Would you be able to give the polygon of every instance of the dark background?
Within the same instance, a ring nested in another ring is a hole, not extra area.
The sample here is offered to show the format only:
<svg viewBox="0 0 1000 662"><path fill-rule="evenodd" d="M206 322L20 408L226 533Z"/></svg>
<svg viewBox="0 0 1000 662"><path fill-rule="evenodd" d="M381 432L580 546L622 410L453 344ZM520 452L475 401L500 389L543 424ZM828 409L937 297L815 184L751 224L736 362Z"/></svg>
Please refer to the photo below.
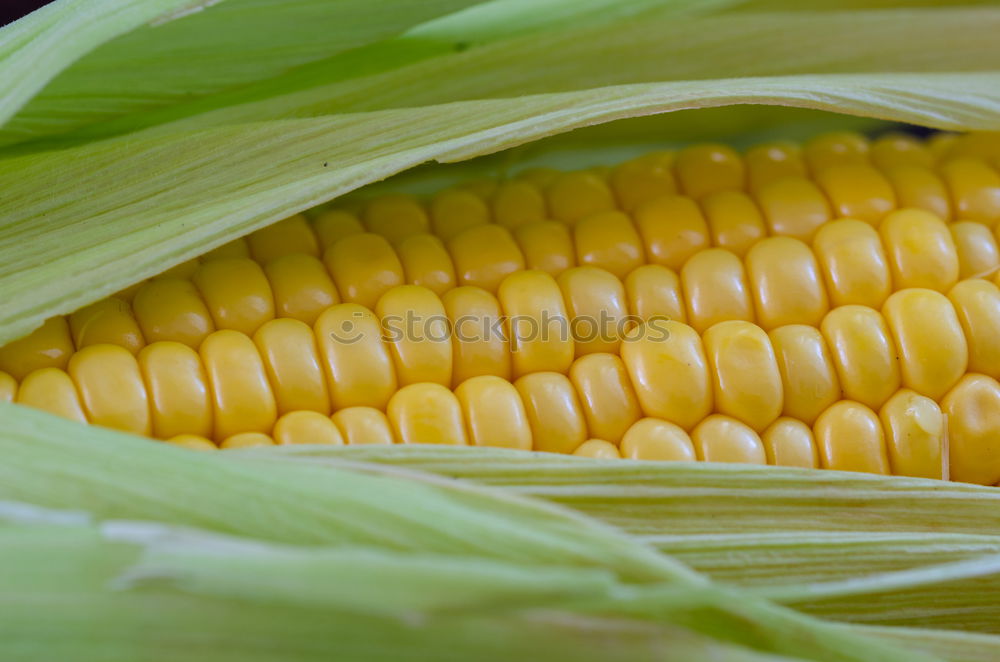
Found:
<svg viewBox="0 0 1000 662"><path fill-rule="evenodd" d="M46 0L0 0L0 26L13 21L30 12L44 5L50 3Z"/></svg>

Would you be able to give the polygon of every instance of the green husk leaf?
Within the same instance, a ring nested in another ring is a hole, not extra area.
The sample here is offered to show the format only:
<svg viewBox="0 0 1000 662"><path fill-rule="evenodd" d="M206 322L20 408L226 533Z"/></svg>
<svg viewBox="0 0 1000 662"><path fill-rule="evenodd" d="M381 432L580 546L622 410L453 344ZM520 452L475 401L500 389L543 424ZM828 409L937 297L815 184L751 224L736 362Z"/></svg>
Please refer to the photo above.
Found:
<svg viewBox="0 0 1000 662"><path fill-rule="evenodd" d="M147 22L191 4L191 0L63 0L44 6L18 21L0 28L0 69L5 73L0 79L0 125L6 123L24 104L41 90L62 70L101 44L115 37L126 33Z"/></svg>
<svg viewBox="0 0 1000 662"><path fill-rule="evenodd" d="M888 625L902 625L1000 634L1000 555L993 554L965 560L885 573L876 573L832 582L795 586L760 587L755 592L779 603L793 605L799 610L835 620Z"/></svg>
<svg viewBox="0 0 1000 662"><path fill-rule="evenodd" d="M414 26L485 0L432 0L421 2L379 2L377 6L363 0L343 0L333 3L321 0L132 0L60 0L0 30L0 43L27 44L13 53L9 64L0 57L0 67L22 75L23 84L8 91L0 87L0 144L9 144L175 104L278 76L295 68L395 36ZM59 73L41 93L31 98L55 73ZM42 59L42 68L37 68L36 59Z"/></svg>
<svg viewBox="0 0 1000 662"><path fill-rule="evenodd" d="M852 533L943 533L982 536L1000 536L1000 489L960 483L856 473L728 464L602 461L552 454L481 448L367 446L363 447L305 446L258 450L248 454L269 461L305 461L321 465L335 457L464 479L547 500L600 519L631 534L656 542L665 534L714 535L724 532L751 534Z"/></svg>
<svg viewBox="0 0 1000 662"><path fill-rule="evenodd" d="M620 21L581 26L504 40L458 54L431 58L378 75L361 77L286 94L199 116L178 124L185 128L245 121L422 106L474 99L495 99L641 83L815 74L867 73L876 65L880 73L991 72L1000 68L1000 50L995 47L995 35L1000 26L1000 11L991 9L910 10L813 13L747 13L695 16L679 21L669 7Z"/></svg>
<svg viewBox="0 0 1000 662"><path fill-rule="evenodd" d="M441 0L372 5L354 0L335 4L314 0L225 0L225 4L209 1L204 11L185 20L138 30L106 44L65 71L0 131L0 146L26 141L47 144L111 135L217 109L401 67L420 60L465 50L515 35L533 35L559 26L606 22L657 7L670 15L695 14L734 4L735 0L693 3L685 0L641 0L625 4L609 0ZM203 68L205 58L213 62L210 72ZM128 68L116 65L127 57Z"/></svg>
<svg viewBox="0 0 1000 662"><path fill-rule="evenodd" d="M466 554L494 562L541 563L584 573L562 585L605 586L599 567L634 582L690 582L695 577L666 557L656 557L643 543L659 543L660 549L688 549L688 561L741 552L720 530L747 531L734 538L783 536L786 556L802 563L825 564L839 553L842 576L822 584L792 574L758 590L766 596L831 619L878 623L989 630L996 621L998 591L976 591L984 578L996 582L995 554L986 569L982 557L944 567L918 555L895 564L918 569L893 574L891 559L882 577L849 556L859 546L878 559L921 543L968 559L996 545L997 537L964 533L975 526L985 535L997 524L996 489L919 480L760 467L616 461L601 463L577 458L488 449L417 447L290 447L206 456L52 418L27 409L32 425L13 424L0 435L0 451L7 460L0 470L0 498L24 500L50 507L81 509L100 520L124 516L194 526L271 541L313 546L377 545L393 558L419 559L422 554ZM525 494L549 500L631 528L639 534L628 539L585 519L523 500ZM632 594L633 602L600 607L615 615L645 604L638 612L661 614L665 607L647 594ZM232 548L216 544L217 563L198 562L207 582L226 566L239 567ZM752 555L737 556L726 580L745 584L738 569L752 576L757 570ZM295 588L298 575L278 576L273 587L307 599L309 591ZM427 471L493 485L512 494L432 477ZM182 550L185 537L155 538L167 549ZM52 424L66 441L54 441L43 426ZM845 533L839 542L831 535L816 534L824 527ZM246 569L251 576L263 572L267 562ZM331 563L343 568L345 556L333 556ZM484 586L472 594L489 599ZM766 546L755 558L771 558ZM401 578L383 591L405 585ZM388 575L373 568L371 577ZM6 404L1 413L18 409ZM809 555L818 545L820 557Z"/></svg>
<svg viewBox="0 0 1000 662"><path fill-rule="evenodd" d="M894 572L924 566L979 558L985 555L1000 553L1000 535L978 535L941 532L883 532L862 522L857 531L790 531L737 533L687 534L680 532L640 535L641 539L716 580L752 587L760 587L841 581L861 576Z"/></svg>
<svg viewBox="0 0 1000 662"><path fill-rule="evenodd" d="M0 449L7 455L0 469L0 499L22 501L56 509L83 509L98 518L132 518L195 526L272 541L302 544L370 544L397 551L472 554L500 559L615 567L620 576L640 581L700 582L705 581L677 562L603 524L561 508L470 484L415 477L386 477L363 471L286 463L239 462L222 455L193 455L186 450L95 427L83 426L22 407L0 403L5 426L0 435Z"/></svg>
<svg viewBox="0 0 1000 662"><path fill-rule="evenodd" d="M7 296L0 309L0 342L19 337L53 314L65 313L264 225L398 171L432 159L459 160L513 146L575 127L629 116L695 107L757 102L846 111L945 127L1000 127L1000 73L961 74L832 75L824 78L798 77L753 78L632 85L513 99L469 101L437 106L264 122L143 138L142 133L62 150L0 160L0 190L0 284Z"/></svg>
<svg viewBox="0 0 1000 662"><path fill-rule="evenodd" d="M996 633L1000 622L1000 518L997 511L1000 489L951 483L837 472L725 465L617 461L595 462L577 458L486 449L356 447L352 448L305 447L258 450L249 454L264 460L305 461L323 466L334 458L389 464L389 471L429 471L491 485L556 502L612 523L720 581L745 586L769 599L833 620L889 625L903 625Z"/></svg>
<svg viewBox="0 0 1000 662"><path fill-rule="evenodd" d="M22 511L13 525L0 526L0 561L27 571L9 580L0 579L0 594L9 599L41 593L47 600L27 600L26 612L5 620L5 640L31 635L24 625L34 610L56 605L65 584L89 580L91 590L78 592L98 605L119 596L141 614L163 597L198 596L198 610L211 606L242 610L256 606L276 607L310 620L327 616L335 629L371 621L366 629L341 633L340 648L347 648L368 639L397 654L407 649L387 635L401 624L419 630L435 632L434 622L453 622L455 634L438 633L416 653L425 656L447 648L462 630L463 621L476 618L500 627L536 619L599 621L613 614L627 631L644 626L664 638L679 630L681 650L653 650L638 659L686 660L683 655L735 652L778 653L795 659L823 661L933 659L861 637L846 629L814 621L749 596L703 584L658 584L640 588L616 582L612 573L489 561L475 555L458 557L393 552L372 548L302 548L141 522L69 523L53 527L53 515L44 513L35 527ZM99 571L84 565L58 583L35 568L86 563L95 545L105 551ZM40 657L54 648L44 639L30 640ZM271 627L250 617L243 624L247 633ZM692 639L703 651L684 649L685 634L697 633ZM331 646L326 637L312 645ZM603 655L615 655L621 651L605 650ZM110 624L130 631L118 621ZM609 643L616 644L612 628ZM128 633L117 640L129 642ZM154 648L153 659L162 659Z"/></svg>
<svg viewBox="0 0 1000 662"><path fill-rule="evenodd" d="M953 662L992 662L1000 656L1000 636L942 630L925 629L909 627L854 626L852 630L902 644L914 650L920 650Z"/></svg>
<svg viewBox="0 0 1000 662"><path fill-rule="evenodd" d="M109 539L94 527L34 526L0 527L0 564L18 571L0 573L0 620L4 625L4 636L0 638L0 658L13 661L70 660L77 662L144 661L151 662L268 662L389 661L464 662L471 659L493 662L539 657L596 662L617 658L640 661L714 659L724 662L778 662L792 658L762 654L722 643L684 628L617 617L590 617L557 609L540 613L422 614L409 619L370 614L362 611L276 603L269 599L268 582L255 575L242 576L243 596L185 591L166 582L151 582L141 586L121 586L121 578L140 561L144 546Z"/></svg>
<svg viewBox="0 0 1000 662"><path fill-rule="evenodd" d="M163 124L170 131L263 120L430 105L469 99L498 98L644 82L780 75L866 72L877 66L880 72L969 72L997 70L1000 54L993 54L993 36L1000 25L1000 11L978 8L850 12L710 13L719 0L708 3L664 2L642 11L643 3L627 5L632 16L618 17L622 10L608 11L600 23L576 20L535 29L527 34L488 35L451 17L419 27L400 39L378 44L245 88L150 113L135 113L90 127L78 136L94 138ZM498 5L489 4L457 16L479 15Z"/></svg>

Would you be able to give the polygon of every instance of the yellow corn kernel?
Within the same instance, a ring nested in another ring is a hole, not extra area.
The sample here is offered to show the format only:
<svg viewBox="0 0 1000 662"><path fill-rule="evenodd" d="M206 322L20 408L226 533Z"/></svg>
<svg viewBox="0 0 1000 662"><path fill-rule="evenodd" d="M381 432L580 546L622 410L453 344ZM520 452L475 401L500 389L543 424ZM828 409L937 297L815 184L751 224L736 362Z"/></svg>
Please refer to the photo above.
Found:
<svg viewBox="0 0 1000 662"><path fill-rule="evenodd" d="M469 285L479 287L495 293L501 282L507 275L525 269L524 257L510 233L504 227L493 224L472 227L451 238L447 243L449 252L454 262L458 282L463 285Z"/></svg>
<svg viewBox="0 0 1000 662"><path fill-rule="evenodd" d="M963 157L950 160L940 166L940 172L947 185L954 203L955 216L960 220L969 220L982 223L992 228L1000 221L1000 175L985 162L979 159Z"/></svg>
<svg viewBox="0 0 1000 662"><path fill-rule="evenodd" d="M576 254L569 228L563 223L556 221L541 221L522 224L513 230L514 236L524 256L527 268L546 272L555 276L576 265Z"/></svg>
<svg viewBox="0 0 1000 662"><path fill-rule="evenodd" d="M767 460L762 441L755 431L735 418L715 413L703 420L690 434L699 461L729 463L766 464Z"/></svg>
<svg viewBox="0 0 1000 662"><path fill-rule="evenodd" d="M159 341L144 348L138 355L138 362L148 396L151 415L153 436L164 440L184 433L207 437L211 436L213 429L213 410L207 377L199 356L195 350L183 344L170 341Z"/></svg>
<svg viewBox="0 0 1000 662"><path fill-rule="evenodd" d="M560 289L554 278L544 272L525 270L509 275L500 285L498 298L509 323L510 350L514 377L542 371L566 372L573 360L575 351L567 312Z"/></svg>
<svg viewBox="0 0 1000 662"><path fill-rule="evenodd" d="M875 166L885 171L897 166L906 165L912 165L927 168L933 167L935 161L934 157L923 141L910 135L899 133L892 133L880 137L871 144L870 157Z"/></svg>
<svg viewBox="0 0 1000 662"><path fill-rule="evenodd" d="M818 182L831 201L838 216L859 219L876 226L885 215L896 208L896 200L894 190L890 183L878 170L867 164L853 164L849 165L837 165L825 168L817 174Z"/></svg>
<svg viewBox="0 0 1000 662"><path fill-rule="evenodd" d="M265 447L274 445L274 441L269 435L258 432L244 432L232 435L228 437L220 443L219 447L224 450L231 450L244 448L261 447Z"/></svg>
<svg viewBox="0 0 1000 662"><path fill-rule="evenodd" d="M343 436L329 416L312 411L293 411L285 414L279 418L275 424L273 432L274 442L278 445L307 444L340 445L344 444Z"/></svg>
<svg viewBox="0 0 1000 662"><path fill-rule="evenodd" d="M432 382L450 387L452 376L452 343L448 320L444 306L436 294L427 288L415 285L404 285L389 290L379 300L376 307L376 314L381 322L383 334L394 363L399 384L403 386L420 382Z"/></svg>
<svg viewBox="0 0 1000 662"><path fill-rule="evenodd" d="M879 308L892 291L892 285L888 260L877 231L866 222L850 219L842 219L825 224L817 233L813 241L813 249L821 266L826 286L833 306L855 304Z"/></svg>
<svg viewBox="0 0 1000 662"><path fill-rule="evenodd" d="M623 437L619 447L622 458L637 460L678 461L696 461L697 457L690 437L686 431L673 423L655 418L643 418L632 425Z"/></svg>
<svg viewBox="0 0 1000 662"><path fill-rule="evenodd" d="M263 265L275 259L288 255L297 253L316 257L320 255L319 243L305 216L298 214L251 233L247 238L250 254L254 260Z"/></svg>
<svg viewBox="0 0 1000 662"><path fill-rule="evenodd" d="M951 480L987 485L994 485L1000 482L1000 384L992 377L969 373L941 401L942 410L947 417L949 452L949 470Z"/></svg>
<svg viewBox="0 0 1000 662"><path fill-rule="evenodd" d="M945 292L958 281L960 270L957 249L946 224L938 218L922 210L906 209L888 214L879 228L887 253L893 281L897 289L917 287L932 289Z"/></svg>
<svg viewBox="0 0 1000 662"><path fill-rule="evenodd" d="M17 403L47 412L70 420L86 423L87 419L76 387L69 375L59 368L52 367L39 369L28 374L21 382L16 395Z"/></svg>
<svg viewBox="0 0 1000 662"><path fill-rule="evenodd" d="M181 263L151 278L151 280L157 280L167 278L186 279L190 279L198 269L200 262L199 258L195 258ZM136 287L136 292L138 291L138 287Z"/></svg>
<svg viewBox="0 0 1000 662"><path fill-rule="evenodd" d="M14 401L17 391L17 382L13 377L6 373L0 372L0 403L4 402L8 403Z"/></svg>
<svg viewBox="0 0 1000 662"><path fill-rule="evenodd" d="M453 354L452 383L457 386L469 378L481 375L491 375L510 380L512 372L509 333L499 302L494 295L480 288L472 287L460 287L445 293L441 299L452 328L452 350Z"/></svg>
<svg viewBox="0 0 1000 662"><path fill-rule="evenodd" d="M807 468L815 468L819 467L819 462L812 430L805 422L791 418L783 417L778 419L767 428L762 435L762 440L768 464L776 466L783 466Z"/></svg>
<svg viewBox="0 0 1000 662"><path fill-rule="evenodd" d="M487 176L464 181L456 185L459 189L471 192L484 200L490 200L495 194L499 185L496 179Z"/></svg>
<svg viewBox="0 0 1000 662"><path fill-rule="evenodd" d="M439 296L456 286L457 279L453 262L441 240L433 235L425 234L415 234L404 239L395 247L404 271L406 282L428 288Z"/></svg>
<svg viewBox="0 0 1000 662"><path fill-rule="evenodd" d="M800 241L789 237L772 237L759 242L747 253L746 264L753 295L758 324L767 330L788 324L801 324L818 325L828 309L827 296L815 257L807 245Z"/></svg>
<svg viewBox="0 0 1000 662"><path fill-rule="evenodd" d="M116 345L90 345L78 351L70 359L67 371L78 389L89 423L142 435L149 436L152 431L149 401L139 366L135 358L128 350Z"/></svg>
<svg viewBox="0 0 1000 662"><path fill-rule="evenodd" d="M699 334L718 322L730 320L741 320L750 322L754 320L753 306L746 273L742 263L736 255L724 249L710 249L700 252L689 259L680 273L687 313L688 322Z"/></svg>
<svg viewBox="0 0 1000 662"><path fill-rule="evenodd" d="M132 303L132 307L145 339L150 343L162 341L176 341L196 349L209 334L216 330L213 318L195 286L189 281L177 279L163 279L148 282L138 291Z"/></svg>
<svg viewBox="0 0 1000 662"><path fill-rule="evenodd" d="M676 193L677 186L672 173L674 153L666 151L658 151L641 156L625 162L614 168L611 172L609 179L620 208L628 212L632 211L641 204L663 195Z"/></svg>
<svg viewBox="0 0 1000 662"><path fill-rule="evenodd" d="M812 326L800 325L786 325L772 330L769 335L774 351L782 382L783 400L783 414L811 425L821 412L840 399L841 390L836 371L825 340L819 330Z"/></svg>
<svg viewBox="0 0 1000 662"><path fill-rule="evenodd" d="M747 171L748 187L750 191L755 192L774 181L788 177L805 177L807 173L801 154L801 148L795 143L783 141L777 141L756 146L748 150L744 155Z"/></svg>
<svg viewBox="0 0 1000 662"><path fill-rule="evenodd" d="M262 359L252 340L245 335L231 330L222 330L212 333L202 344L199 351L208 379L213 404L214 438L220 440L245 432L270 432L277 416L276 401L268 381Z"/></svg>
<svg viewBox="0 0 1000 662"><path fill-rule="evenodd" d="M948 296L960 321L968 346L969 361L968 371L985 374L995 379L1000 379L1000 303L1000 288L987 280L962 280L949 291ZM950 348L942 347L937 351L948 352Z"/></svg>
<svg viewBox="0 0 1000 662"><path fill-rule="evenodd" d="M277 258L265 265L264 270L272 289L277 317L293 318L311 326L324 309L341 302L335 286L322 262L313 256L296 253Z"/></svg>
<svg viewBox="0 0 1000 662"><path fill-rule="evenodd" d="M911 390L904 389L897 392L881 409L880 416L884 430L892 474L898 475L938 479L944 478L943 471L944 467L942 453L945 443L945 420L941 410L936 402Z"/></svg>
<svg viewBox="0 0 1000 662"><path fill-rule="evenodd" d="M431 444L464 445L468 444L461 406L456 396L448 389L438 384L427 383L405 385L393 395L388 404L387 414L396 436L402 444Z"/></svg>
<svg viewBox="0 0 1000 662"><path fill-rule="evenodd" d="M223 259L234 259L238 258L245 259L250 258L249 246L245 238L240 237L218 247L202 255L200 258L202 262Z"/></svg>
<svg viewBox="0 0 1000 662"><path fill-rule="evenodd" d="M613 193L604 180L599 176L589 172L575 172L561 173L555 176L545 189L548 208L552 218L572 225L582 219L599 213L615 210L616 205Z"/></svg>
<svg viewBox="0 0 1000 662"><path fill-rule="evenodd" d="M570 369L569 376L578 394L590 434L613 443L618 443L630 427L643 416L635 393L629 380L628 373L621 359L613 354L599 353L586 355L576 360Z"/></svg>
<svg viewBox="0 0 1000 662"><path fill-rule="evenodd" d="M986 159L1000 157L1000 132L971 131L963 134L935 134L935 139L939 136L946 136L951 139L947 150L949 156L956 156Z"/></svg>
<svg viewBox="0 0 1000 662"><path fill-rule="evenodd" d="M64 368L74 351L68 323L64 317L53 317L46 321L37 329L27 336L0 347L0 370L9 374L20 381L32 371L47 367Z"/></svg>
<svg viewBox="0 0 1000 662"><path fill-rule="evenodd" d="M364 225L369 232L382 236L391 243L395 243L410 235L429 232L429 218L424 208L415 197L404 194L386 194L370 200L363 210Z"/></svg>
<svg viewBox="0 0 1000 662"><path fill-rule="evenodd" d="M904 386L937 401L965 374L968 363L968 349L965 336L955 310L948 298L936 291L924 289L908 289L899 291L890 296L883 307L883 315L892 333L897 351Z"/></svg>
<svg viewBox="0 0 1000 662"><path fill-rule="evenodd" d="M882 315L877 311L867 307L850 305L834 309L822 320L822 333L830 350L844 396L875 409L880 408L888 398L900 388L901 380L898 353L890 331Z"/></svg>
<svg viewBox="0 0 1000 662"><path fill-rule="evenodd" d="M530 181L516 179L501 183L491 201L492 214L498 224L512 230L524 225L544 221L547 217L547 211L545 197L539 187Z"/></svg>
<svg viewBox="0 0 1000 662"><path fill-rule="evenodd" d="M563 173L555 168L545 167L529 168L520 172L516 175L516 179L530 182L541 189L545 189L550 185Z"/></svg>
<svg viewBox="0 0 1000 662"><path fill-rule="evenodd" d="M629 314L625 290L621 281L604 269L583 266L570 269L564 272L557 278L570 322L570 332L573 338L576 356L599 352L618 353L621 339L628 330Z"/></svg>
<svg viewBox="0 0 1000 662"><path fill-rule="evenodd" d="M431 226L433 233L442 239L447 240L466 229L491 222L490 211L483 199L471 191L456 188L443 190L435 195L430 202L430 210Z"/></svg>
<svg viewBox="0 0 1000 662"><path fill-rule="evenodd" d="M166 443L196 451L213 451L218 450L218 446L210 440L201 436L193 434L180 434L166 440Z"/></svg>
<svg viewBox="0 0 1000 662"><path fill-rule="evenodd" d="M956 249L960 268L959 278L964 279L989 277L1000 268L1000 251L993 233L985 225L971 221L962 221L948 224Z"/></svg>
<svg viewBox="0 0 1000 662"><path fill-rule="evenodd" d="M552 372L536 372L517 379L515 386L522 400L532 434L534 450L570 454L588 438L584 414L577 395L569 379L563 374Z"/></svg>
<svg viewBox="0 0 1000 662"><path fill-rule="evenodd" d="M952 219L951 203L948 190L939 176L928 167L912 165L898 165L885 170L885 175L893 187L899 208L912 208L924 210L937 216L943 220L948 221Z"/></svg>
<svg viewBox="0 0 1000 662"><path fill-rule="evenodd" d="M675 272L661 265L649 264L633 270L625 280L626 293L631 314L647 322L652 319L671 319L681 322L686 322L685 304L682 297L680 280Z"/></svg>
<svg viewBox="0 0 1000 662"><path fill-rule="evenodd" d="M836 403L821 414L814 426L814 434L821 465L825 469L883 474L890 474L884 435L881 423L875 412L861 403L845 400Z"/></svg>
<svg viewBox="0 0 1000 662"><path fill-rule="evenodd" d="M254 334L253 339L264 365L268 381L274 393L278 414L301 410L308 410L328 415L330 410L330 399L316 341L311 328L303 322L293 319L276 319L265 324Z"/></svg>
<svg viewBox="0 0 1000 662"><path fill-rule="evenodd" d="M707 361L700 337L692 327L674 321L654 320L639 327L621 346L621 356L627 368L643 412L648 416L664 419L689 430L712 411L713 402L712 387Z"/></svg>
<svg viewBox="0 0 1000 662"><path fill-rule="evenodd" d="M752 199L746 194L740 191L721 191L705 196L700 202L708 223L714 245L729 250L742 258L752 245L767 235L767 230L761 213Z"/></svg>
<svg viewBox="0 0 1000 662"><path fill-rule="evenodd" d="M384 445L396 443L388 417L381 411L371 407L358 406L342 409L332 416L332 420L337 426L343 437L348 445L364 445L377 444Z"/></svg>
<svg viewBox="0 0 1000 662"><path fill-rule="evenodd" d="M364 233L365 229L356 215L348 211L340 209L330 209L319 214L313 221L313 228L323 252L341 239L351 235Z"/></svg>
<svg viewBox="0 0 1000 662"><path fill-rule="evenodd" d="M774 181L759 188L756 193L756 198L765 219L768 229L772 235L791 237L805 241L809 241L818 229L833 217L830 205L820 189L810 180L803 177L787 177Z"/></svg>
<svg viewBox="0 0 1000 662"><path fill-rule="evenodd" d="M731 147L720 144L701 144L685 148L677 153L674 165L680 186L684 193L692 198L697 199L714 192L726 190L740 190L744 189L745 169L742 159Z"/></svg>
<svg viewBox="0 0 1000 662"><path fill-rule="evenodd" d="M463 381L454 391L461 405L471 443L478 446L503 447L524 450L532 450L532 435L525 407L515 386L505 379L490 375L481 375Z"/></svg>
<svg viewBox="0 0 1000 662"><path fill-rule="evenodd" d="M927 139L927 146L935 160L941 160L952 150L960 136L958 134L950 133L940 132L932 135Z"/></svg>
<svg viewBox="0 0 1000 662"><path fill-rule="evenodd" d="M383 409L397 389L397 381L392 359L382 340L382 330L379 321L371 311L357 304L339 304L326 310L317 321L314 328L334 410L357 406L367 406Z"/></svg>
<svg viewBox="0 0 1000 662"><path fill-rule="evenodd" d="M737 418L760 433L780 415L783 405L783 386L776 358L768 336L761 328L751 323L742 321L725 321L712 326L703 335L704 348L713 380L715 408L718 412Z"/></svg>
<svg viewBox="0 0 1000 662"><path fill-rule="evenodd" d="M864 165L868 163L868 155L870 148L868 140L859 134L847 131L826 133L815 137L806 142L803 149L805 161L814 176L831 166L842 165Z"/></svg>
<svg viewBox="0 0 1000 662"><path fill-rule="evenodd" d="M604 164L598 164L594 165L591 165L584 170L597 176L607 183L610 183L610 177L612 170L611 166Z"/></svg>
<svg viewBox="0 0 1000 662"><path fill-rule="evenodd" d="M581 266L588 265L605 269L622 280L631 271L645 262L642 241L628 216L620 212L614 211L590 216L578 221L573 230L577 261Z"/></svg>
<svg viewBox="0 0 1000 662"><path fill-rule="evenodd" d="M274 318L275 312L272 290L261 267L254 261L244 258L214 260L203 263L194 276L193 280L207 306L217 329L229 329L250 335L265 322Z"/></svg>
<svg viewBox="0 0 1000 662"><path fill-rule="evenodd" d="M337 289L344 302L359 304L368 308L373 308L379 297L391 288L404 283L403 267L397 255L385 238L376 234L364 233L345 237L330 247L323 256L323 261L332 276Z"/></svg>
<svg viewBox="0 0 1000 662"><path fill-rule="evenodd" d="M621 456L617 447L612 443L599 439L588 439L574 451L573 455L581 457L587 457L595 459L620 459Z"/></svg>
<svg viewBox="0 0 1000 662"><path fill-rule="evenodd" d="M135 355L146 343L138 324L132 315L131 308L127 302L117 298L111 297L82 308L69 316L69 324L74 343L77 349L96 344L113 344L126 348Z"/></svg>
<svg viewBox="0 0 1000 662"><path fill-rule="evenodd" d="M147 281L140 281L140 282L132 285L112 294L112 297L130 303L138 291Z"/></svg>
<svg viewBox="0 0 1000 662"><path fill-rule="evenodd" d="M692 255L710 246L708 225L699 208L690 198L681 196L663 196L641 205L635 210L634 219L636 227L642 239L647 259L650 263L662 265L677 271Z"/></svg>

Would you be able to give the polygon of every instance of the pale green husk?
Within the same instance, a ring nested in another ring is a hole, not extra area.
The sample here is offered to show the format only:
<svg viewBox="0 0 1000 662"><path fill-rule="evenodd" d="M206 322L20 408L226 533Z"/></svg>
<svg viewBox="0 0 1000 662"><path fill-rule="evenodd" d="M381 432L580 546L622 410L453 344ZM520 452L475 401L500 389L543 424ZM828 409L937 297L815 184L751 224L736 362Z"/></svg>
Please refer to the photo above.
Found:
<svg viewBox="0 0 1000 662"><path fill-rule="evenodd" d="M0 403L0 660L95 662L381 660L988 660L1000 657L1000 491L988 488L893 478L748 467L593 461L478 449L396 448L303 448L202 456ZM1000 129L1000 11L992 2L695 0L380 0L59 0L0 32L0 343L242 234L415 166L495 154L463 165L466 173L501 175L529 162L577 163L690 139L750 139L903 121L943 129ZM458 166L425 166L401 184L416 188L453 177Z"/></svg>
<svg viewBox="0 0 1000 662"><path fill-rule="evenodd" d="M310 631L310 646L332 656L359 645L376 646L361 659L390 659L419 644L418 656L452 650L480 620L492 628L519 628L537 618L573 623L579 618L606 637L598 659L673 659L672 646L693 635L706 649L736 647L734 660L750 651L804 660L921 660L914 653L774 605L748 591L717 586L642 542L596 520L557 506L491 488L412 471L386 475L378 466L346 462L276 461L243 453L194 455L186 450L28 412L1 435L0 518L12 522L6 542L0 535L0 564L22 570L0 581L0 607L7 606L5 639L42 659L59 650L32 625L42 619L70 639L83 638L75 628L91 622L102 645L139 646L191 625L192 612L202 621L193 635L213 641L238 625L215 625L208 612L247 610L248 646L258 637L274 637L286 647L288 632L273 632L288 620L307 624L319 619L335 624L324 637ZM542 639L562 660L576 657L558 629ZM160 630L139 630L137 623L158 613ZM523 642L492 643L481 659ZM652 638L638 652L632 639L636 629ZM151 647L151 659L173 659L168 652ZM177 623L164 600L185 614ZM293 647L290 659L312 659ZM397 632L412 628L415 642ZM29 529L40 526L40 542Z"/></svg>

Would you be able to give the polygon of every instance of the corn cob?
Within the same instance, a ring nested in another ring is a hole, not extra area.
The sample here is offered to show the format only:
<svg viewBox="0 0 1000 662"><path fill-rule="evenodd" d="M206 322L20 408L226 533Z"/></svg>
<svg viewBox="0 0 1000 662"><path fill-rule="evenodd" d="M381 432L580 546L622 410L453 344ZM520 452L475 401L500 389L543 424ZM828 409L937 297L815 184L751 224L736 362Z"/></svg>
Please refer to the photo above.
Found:
<svg viewBox="0 0 1000 662"><path fill-rule="evenodd" d="M0 397L82 420L206 449L278 443L472 443L605 457L752 462L938 477L989 483L1000 481L1000 465L990 457L1000 431L1000 291L991 281L1000 266L994 229L1000 216L1000 178L973 136L955 138L943 155L909 136L888 136L871 143L855 134L829 134L799 147L783 142L754 148L742 156L720 144L646 155L611 169L563 173L540 169L490 187L461 186L438 193L428 204L398 193L376 197L357 215L343 209L292 217L59 320L0 350ZM408 316L437 322L417 341L391 323ZM503 330L495 337L465 341L459 325L470 322ZM576 327L599 318L613 322L614 332L585 335ZM529 331L547 323L572 330L545 337ZM348 326L358 337L348 345L337 337ZM950 473L941 450L950 436Z"/></svg>

